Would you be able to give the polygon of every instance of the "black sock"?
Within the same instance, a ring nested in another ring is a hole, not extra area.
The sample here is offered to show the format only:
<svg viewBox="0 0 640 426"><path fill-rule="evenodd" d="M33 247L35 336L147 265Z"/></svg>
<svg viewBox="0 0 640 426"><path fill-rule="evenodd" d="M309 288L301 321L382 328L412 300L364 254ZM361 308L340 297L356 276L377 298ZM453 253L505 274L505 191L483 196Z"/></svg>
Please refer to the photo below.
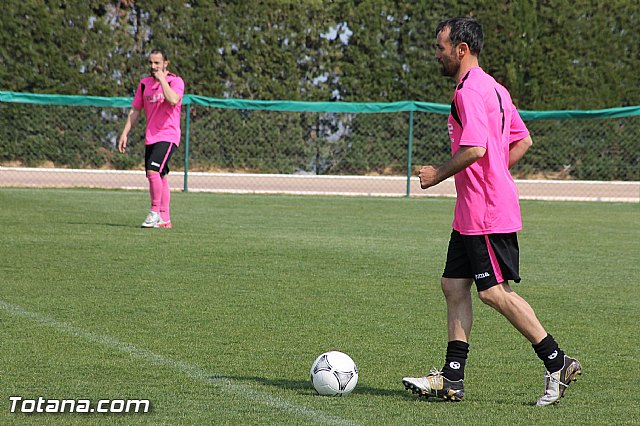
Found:
<svg viewBox="0 0 640 426"><path fill-rule="evenodd" d="M559 348L557 343L553 337L549 334L538 344L533 344L532 346L539 358L543 361L546 368L550 373L558 371L563 368L564 360L564 352Z"/></svg>
<svg viewBox="0 0 640 426"><path fill-rule="evenodd" d="M455 381L464 379L464 371L469 350L469 347L468 343L461 341L456 340L448 342L445 364L442 370L443 376L451 381Z"/></svg>

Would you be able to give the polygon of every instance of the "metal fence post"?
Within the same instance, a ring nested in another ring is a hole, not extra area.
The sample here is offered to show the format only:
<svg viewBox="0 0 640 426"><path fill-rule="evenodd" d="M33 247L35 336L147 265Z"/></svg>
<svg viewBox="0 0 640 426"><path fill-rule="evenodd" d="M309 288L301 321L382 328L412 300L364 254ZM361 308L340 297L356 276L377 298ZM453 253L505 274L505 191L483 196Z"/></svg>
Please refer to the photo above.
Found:
<svg viewBox="0 0 640 426"><path fill-rule="evenodd" d="M407 165L407 174L406 193L406 197L410 197L410 182L412 174L412 156L413 134L413 113L412 109L409 113L409 123L408 142Z"/></svg>

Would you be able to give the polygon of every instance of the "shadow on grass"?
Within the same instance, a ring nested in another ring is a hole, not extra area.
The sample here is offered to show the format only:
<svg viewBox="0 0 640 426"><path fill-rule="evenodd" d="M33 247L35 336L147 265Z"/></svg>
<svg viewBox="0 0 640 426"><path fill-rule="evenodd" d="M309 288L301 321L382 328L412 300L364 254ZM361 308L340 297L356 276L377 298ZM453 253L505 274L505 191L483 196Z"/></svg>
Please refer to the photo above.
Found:
<svg viewBox="0 0 640 426"><path fill-rule="evenodd" d="M272 379L262 377L248 376L237 376L221 375L219 376L212 376L211 379L216 381L226 379L231 381L248 382L285 389L295 390L300 393L316 394L309 380ZM381 389L364 386L358 384L352 394L364 394L376 396L413 396L405 390L399 389L395 390Z"/></svg>
<svg viewBox="0 0 640 426"><path fill-rule="evenodd" d="M273 379L251 376L240 376L220 375L218 376L211 376L210 379L216 381L225 380L256 384L266 386L295 391L300 394L316 395L317 394L308 380ZM354 395L359 394L387 397L397 397L415 401L419 401L426 404L450 404L455 405L462 402L453 402L438 398L428 398L421 397L409 391L401 389L401 384L398 389L382 389L364 386L358 384L353 392ZM532 407L536 407L536 402L528 400L516 401L512 399L497 399L481 401L477 399L466 400L470 403L489 403L493 405L502 405Z"/></svg>
<svg viewBox="0 0 640 426"><path fill-rule="evenodd" d="M94 222L64 222L68 225L74 225L89 226L94 225L98 226L115 227L138 228L140 228L140 226L134 226L130 224L118 223L114 223Z"/></svg>

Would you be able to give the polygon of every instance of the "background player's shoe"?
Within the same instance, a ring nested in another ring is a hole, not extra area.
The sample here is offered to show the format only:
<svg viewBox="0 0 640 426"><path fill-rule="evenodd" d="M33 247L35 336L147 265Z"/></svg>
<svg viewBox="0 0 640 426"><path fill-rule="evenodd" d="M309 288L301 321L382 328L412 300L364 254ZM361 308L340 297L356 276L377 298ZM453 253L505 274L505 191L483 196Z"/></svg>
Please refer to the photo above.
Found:
<svg viewBox="0 0 640 426"><path fill-rule="evenodd" d="M172 224L170 220L168 221L163 221L161 218L160 221L154 225L154 228L168 228L168 229L172 228Z"/></svg>
<svg viewBox="0 0 640 426"><path fill-rule="evenodd" d="M160 222L161 220L160 214L158 212L150 211L144 222L142 223L141 227L144 228L153 228L156 224Z"/></svg>
<svg viewBox="0 0 640 426"><path fill-rule="evenodd" d="M536 406L544 406L556 403L563 397L566 390L570 383L576 380L577 376L581 374L582 368L578 360L565 355L562 369L553 373L546 371L544 378L544 394L537 402Z"/></svg>
<svg viewBox="0 0 640 426"><path fill-rule="evenodd" d="M406 389L423 397L435 397L450 401L461 401L464 397L464 387L463 380L451 381L442 375L442 371L433 369L428 376L413 378L415 377L407 377L403 378L403 383Z"/></svg>

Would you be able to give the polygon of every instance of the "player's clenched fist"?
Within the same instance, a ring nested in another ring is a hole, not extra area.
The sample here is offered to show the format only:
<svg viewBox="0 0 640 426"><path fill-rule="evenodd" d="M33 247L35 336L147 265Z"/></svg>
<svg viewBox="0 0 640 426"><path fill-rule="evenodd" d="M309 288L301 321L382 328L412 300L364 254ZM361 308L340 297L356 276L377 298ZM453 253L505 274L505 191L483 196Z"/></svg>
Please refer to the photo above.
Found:
<svg viewBox="0 0 640 426"><path fill-rule="evenodd" d="M430 166L422 166L419 172L420 184L422 189L426 189L439 183L437 179L437 168Z"/></svg>

